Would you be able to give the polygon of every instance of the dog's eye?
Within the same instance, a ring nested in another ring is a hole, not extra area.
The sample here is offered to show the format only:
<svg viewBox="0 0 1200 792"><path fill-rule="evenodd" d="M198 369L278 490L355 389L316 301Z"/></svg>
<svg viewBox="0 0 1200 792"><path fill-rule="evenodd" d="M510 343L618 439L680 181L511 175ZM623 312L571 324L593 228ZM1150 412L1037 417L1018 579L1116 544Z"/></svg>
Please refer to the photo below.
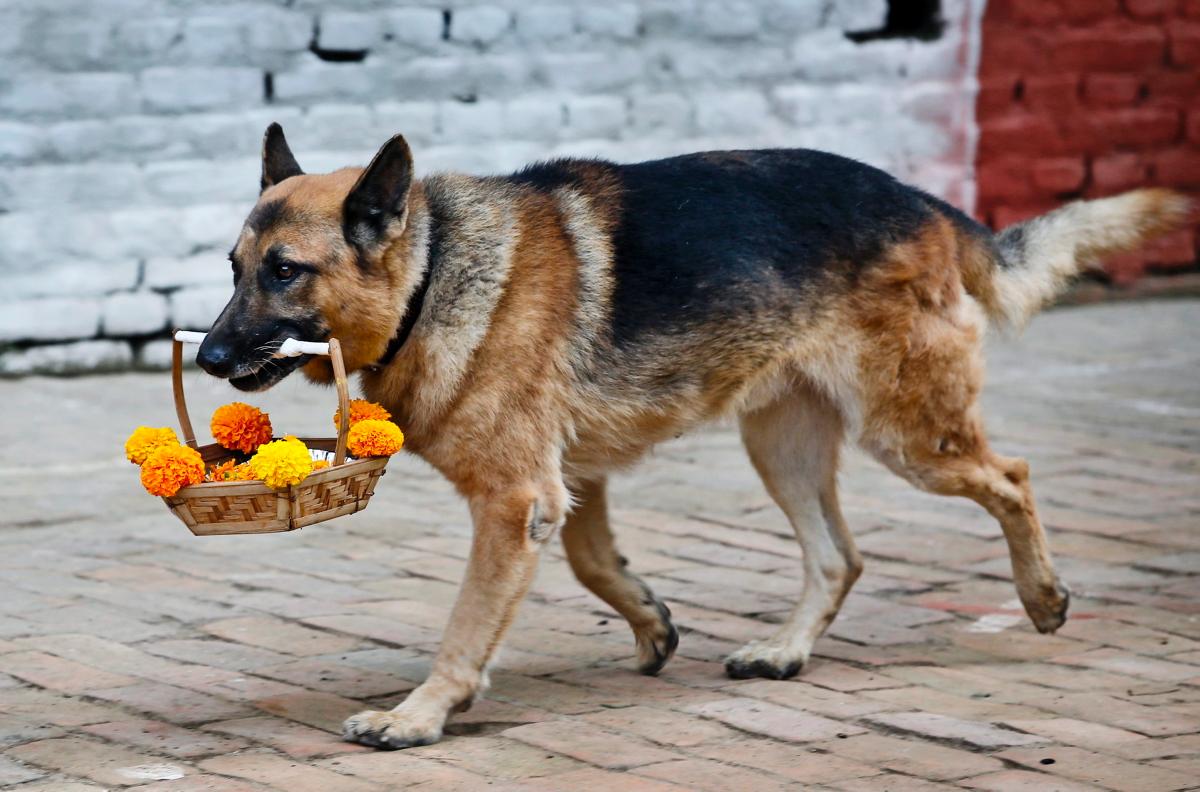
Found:
<svg viewBox="0 0 1200 792"><path fill-rule="evenodd" d="M279 280L286 281L293 279L297 273L297 269L290 264L281 262L276 264L274 268L275 275Z"/></svg>

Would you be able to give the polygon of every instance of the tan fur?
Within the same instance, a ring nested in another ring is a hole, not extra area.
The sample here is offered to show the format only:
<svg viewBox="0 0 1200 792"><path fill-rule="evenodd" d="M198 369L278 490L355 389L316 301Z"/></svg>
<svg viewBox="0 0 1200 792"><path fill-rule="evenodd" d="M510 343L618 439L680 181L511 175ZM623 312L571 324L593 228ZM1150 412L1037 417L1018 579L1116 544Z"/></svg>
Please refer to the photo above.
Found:
<svg viewBox="0 0 1200 792"><path fill-rule="evenodd" d="M346 738L391 748L437 740L449 712L468 705L486 686L486 667L532 579L541 546L560 526L570 566L585 585L630 621L642 668L653 674L671 655L676 637L665 607L624 566L609 529L604 477L616 468L634 463L654 445L720 416L737 415L753 464L794 528L805 552L805 596L773 639L751 644L729 658L730 674L788 676L802 665L861 570L861 561L837 503L837 453L846 435L914 485L933 492L972 498L997 518L1009 543L1018 593L1039 630L1053 631L1064 619L1067 595L1055 575L1023 462L995 455L987 442L977 402L983 379L981 344L987 314L1011 321L1022 320L1078 269L1076 261L1128 246L1176 220L1183 206L1171 193L1147 191L1066 208L1025 226L1031 260L998 268L995 250L941 215L857 273L853 288L841 288L836 266L808 304L793 305L762 296L744 316L719 318L692 333L652 338L634 350L614 350L607 336L613 292L612 247L619 196L603 170L580 163L580 178L592 187L541 192L498 180L441 174L412 185L402 215L363 267L342 235L342 202L364 171L350 168L323 176L295 176L265 190L262 201L284 201L290 218L257 235L248 226L238 242L248 261L277 243L323 268L304 300L317 307L368 397L385 405L407 433L407 446L444 474L469 502L475 530L466 578L430 678L393 711L355 715L345 723ZM429 267L430 283L411 335L388 365L376 366ZM304 369L312 379L329 382L327 365L314 361ZM436 264L428 260L435 220L442 230Z"/></svg>

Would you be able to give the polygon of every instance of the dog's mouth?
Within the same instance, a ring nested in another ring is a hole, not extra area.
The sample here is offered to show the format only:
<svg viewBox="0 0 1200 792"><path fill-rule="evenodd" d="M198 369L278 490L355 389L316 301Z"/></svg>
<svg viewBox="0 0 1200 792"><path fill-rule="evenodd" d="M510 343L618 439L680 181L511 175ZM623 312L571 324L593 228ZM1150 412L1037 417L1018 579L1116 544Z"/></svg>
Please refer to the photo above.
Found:
<svg viewBox="0 0 1200 792"><path fill-rule="evenodd" d="M236 376L231 376L227 381L236 389L246 392L264 391L270 388L312 359L312 355L304 355L283 358L267 357L254 364L248 364L244 367L247 371Z"/></svg>

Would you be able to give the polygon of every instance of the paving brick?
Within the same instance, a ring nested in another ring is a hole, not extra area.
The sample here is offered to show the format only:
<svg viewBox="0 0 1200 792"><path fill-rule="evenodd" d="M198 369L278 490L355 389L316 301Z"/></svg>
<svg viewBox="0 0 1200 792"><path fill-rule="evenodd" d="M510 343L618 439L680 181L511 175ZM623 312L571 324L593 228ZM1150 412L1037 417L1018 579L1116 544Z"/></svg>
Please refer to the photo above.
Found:
<svg viewBox="0 0 1200 792"><path fill-rule="evenodd" d="M678 755L654 747L639 738L628 737L578 721L558 721L552 722L525 724L502 732L503 736L549 750L595 765L611 769L624 769L675 759Z"/></svg>
<svg viewBox="0 0 1200 792"><path fill-rule="evenodd" d="M297 759L307 760L316 757L367 751L365 747L345 742L338 732L333 732L274 717L251 717L206 724L203 728L207 731L243 738L268 746ZM210 737L211 741L222 739L217 737ZM244 744L243 739L234 742Z"/></svg>
<svg viewBox="0 0 1200 792"><path fill-rule="evenodd" d="M636 769L635 773L676 784L683 788L721 792L732 789L752 789L767 792L792 788L791 783L761 772L735 767L712 760L693 758L641 767Z"/></svg>
<svg viewBox="0 0 1200 792"><path fill-rule="evenodd" d="M872 776L881 773L878 769L863 763L840 758L833 754L813 752L808 746L780 743L768 740L739 740L739 741L705 745L691 748L689 753L717 761L741 765L777 775L806 785L821 784L848 779Z"/></svg>
<svg viewBox="0 0 1200 792"><path fill-rule="evenodd" d="M33 767L0 755L0 786L8 787L41 778L46 774Z"/></svg>
<svg viewBox="0 0 1200 792"><path fill-rule="evenodd" d="M157 757L96 741L68 737L23 744L8 750L8 756L33 765L96 781L101 784L127 787L157 779L180 778L195 770L182 762L164 762Z"/></svg>
<svg viewBox="0 0 1200 792"><path fill-rule="evenodd" d="M928 781L909 776L887 773L879 775L836 782L831 783L831 788L853 792L940 792L947 789L958 788L947 784Z"/></svg>
<svg viewBox="0 0 1200 792"><path fill-rule="evenodd" d="M1172 737L1134 741L1112 746L1110 752L1121 757L1131 759L1154 759L1165 757L1200 753L1200 734L1189 734Z"/></svg>
<svg viewBox="0 0 1200 792"><path fill-rule="evenodd" d="M959 785L973 789L989 790L993 792L1019 792L1023 790L1053 792L1084 792L1100 789L1100 787L1055 777L1047 774L1022 770L1007 770L988 774L958 781Z"/></svg>
<svg viewBox="0 0 1200 792"><path fill-rule="evenodd" d="M1182 789L1194 785L1194 777L1186 774L1136 763L1072 747L1059 746L1040 749L1036 748L1015 748L996 754L1005 760L1061 776L1114 789L1135 792L1150 792Z"/></svg>
<svg viewBox="0 0 1200 792"><path fill-rule="evenodd" d="M1057 713L1118 727L1150 736L1169 736L1194 732L1195 720L1165 708L1148 706L1102 694L1074 693L1067 695L1052 697L1043 702L1042 706Z"/></svg>
<svg viewBox="0 0 1200 792"><path fill-rule="evenodd" d="M817 744L815 748L827 750L841 757L927 779L948 780L1000 770L1004 766L996 759L953 748L874 734L862 734L837 741Z"/></svg>
<svg viewBox="0 0 1200 792"><path fill-rule="evenodd" d="M485 778L523 781L544 776L553 776L586 769L586 765L575 759L547 752L547 748L500 736L477 736L449 739L442 743L415 749L413 753L421 757L441 761Z"/></svg>
<svg viewBox="0 0 1200 792"><path fill-rule="evenodd" d="M40 652L16 652L0 656L0 670L45 688L67 693L82 693L90 689L115 687L136 683L136 678L113 674Z"/></svg>
<svg viewBox="0 0 1200 792"><path fill-rule="evenodd" d="M359 642L355 639L308 628L282 620L258 617L241 617L210 623L204 626L205 631L220 638L294 655L312 655L349 650Z"/></svg>
<svg viewBox="0 0 1200 792"><path fill-rule="evenodd" d="M327 769L300 764L287 758L269 754L246 752L227 756L210 758L199 763L203 769L222 775L248 779L292 792L325 792L333 789L360 792L378 791L380 787L375 784L345 776Z"/></svg>
<svg viewBox="0 0 1200 792"><path fill-rule="evenodd" d="M963 743L982 749L992 749L1002 747L1031 745L1048 742L1043 738L1021 733L987 724L923 712L903 712L899 713L885 713L868 716L866 720L900 731L938 740Z"/></svg>
<svg viewBox="0 0 1200 792"><path fill-rule="evenodd" d="M200 640L194 639L156 641L142 645L147 652L176 660L213 666L232 671L245 671L266 666L282 664L288 661L288 656L268 650L217 639Z"/></svg>
<svg viewBox="0 0 1200 792"><path fill-rule="evenodd" d="M1008 699L1008 695L978 694L971 696L960 696L927 687L908 687L870 691L865 691L862 696L877 701L891 710L914 709L949 717L971 721L995 721L1007 718L1033 718L1043 714L1030 704L1022 705L1005 703L999 699ZM1035 696L1029 699L1014 696L1014 700L1036 702L1039 698Z"/></svg>
<svg viewBox="0 0 1200 792"><path fill-rule="evenodd" d="M580 789L619 789L631 792L678 792L685 787L670 783L644 778L639 778L623 771L609 771L596 768L589 768L541 778L524 780L522 786L532 789L551 790L558 792L573 792Z"/></svg>
<svg viewBox="0 0 1200 792"><path fill-rule="evenodd" d="M272 696L255 701L257 707L266 712L319 729L340 734L341 724L346 718L364 708L360 703L327 693L305 691L300 693Z"/></svg>
<svg viewBox="0 0 1200 792"><path fill-rule="evenodd" d="M562 683L552 680L496 673L493 677L492 695L499 699L550 710L564 714L580 714L597 710L623 701L623 695L616 690L585 688Z"/></svg>
<svg viewBox="0 0 1200 792"><path fill-rule="evenodd" d="M605 710L580 716L580 719L610 729L628 732L660 744L676 747L689 747L738 737L737 732L723 725L674 711L637 705Z"/></svg>
<svg viewBox="0 0 1200 792"><path fill-rule="evenodd" d="M1008 720L1003 723L1008 726L1024 732L1041 735L1056 742L1087 748L1101 748L1121 744L1148 741L1144 736L1124 730L1070 718L1041 718L1030 720Z"/></svg>
<svg viewBox="0 0 1200 792"><path fill-rule="evenodd" d="M860 727L826 718L805 714L764 701L745 698L736 698L687 706L686 711L720 721L738 729L789 742L806 742L862 733L866 731Z"/></svg>
<svg viewBox="0 0 1200 792"><path fill-rule="evenodd" d="M246 781L205 773L200 773L175 780L158 781L132 788L138 792L262 792L276 787L267 787L250 781Z"/></svg>
<svg viewBox="0 0 1200 792"><path fill-rule="evenodd" d="M323 769L328 768L356 779L364 779L378 784L387 789L402 789L426 787L430 789L451 789L472 792L496 789L495 783L458 768L416 756L405 756L403 762L397 762L394 754L373 752L326 759L317 762L316 766Z"/></svg>
<svg viewBox="0 0 1200 792"><path fill-rule="evenodd" d="M83 726L82 731L111 742L120 743L160 754L165 754L183 759L189 759L239 750L247 745L245 741L212 735L154 720L136 719L130 720L113 721Z"/></svg>
<svg viewBox="0 0 1200 792"><path fill-rule="evenodd" d="M898 681L887 677L840 663L828 662L814 663L805 673L805 679L807 683L844 692L849 692L902 686Z"/></svg>
<svg viewBox="0 0 1200 792"><path fill-rule="evenodd" d="M1181 681L1196 676L1197 669L1194 665L1181 664L1153 658L1135 656L1115 649L1097 649L1080 654L1066 655L1052 658L1051 662L1074 666L1094 667L1143 679L1163 681Z"/></svg>
<svg viewBox="0 0 1200 792"><path fill-rule="evenodd" d="M155 682L147 682L139 684L116 688L90 691L89 696L113 702L131 710L148 713L177 724L197 723L240 716L248 712L240 705L207 694Z"/></svg>
<svg viewBox="0 0 1200 792"><path fill-rule="evenodd" d="M123 715L118 709L85 701L79 698L31 688L6 690L0 701L0 712L34 723L73 727L94 723L110 721Z"/></svg>
<svg viewBox="0 0 1200 792"><path fill-rule="evenodd" d="M22 792L107 792L108 788L75 779L70 779L62 776L58 776L53 780L42 782L36 782L24 785Z"/></svg>

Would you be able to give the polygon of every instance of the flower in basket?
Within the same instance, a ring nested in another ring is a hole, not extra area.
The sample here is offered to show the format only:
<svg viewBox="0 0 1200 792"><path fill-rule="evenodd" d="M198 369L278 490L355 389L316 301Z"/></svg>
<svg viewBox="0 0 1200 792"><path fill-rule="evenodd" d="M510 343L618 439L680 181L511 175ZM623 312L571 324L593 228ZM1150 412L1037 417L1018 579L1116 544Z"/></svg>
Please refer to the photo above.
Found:
<svg viewBox="0 0 1200 792"><path fill-rule="evenodd" d="M159 447L180 445L178 438L173 430L168 427L157 428L144 426L140 426L130 435L125 444L125 451L127 459L131 462L139 465L146 461L150 454Z"/></svg>
<svg viewBox="0 0 1200 792"><path fill-rule="evenodd" d="M229 471L227 480L234 481L253 481L256 477L248 461L235 466Z"/></svg>
<svg viewBox="0 0 1200 792"><path fill-rule="evenodd" d="M348 447L352 455L360 458L389 456L399 451L404 443L404 435L397 425L388 420L364 419L352 425L348 434Z"/></svg>
<svg viewBox="0 0 1200 792"><path fill-rule="evenodd" d="M323 459L321 460L315 460L313 463L313 472L329 468L331 463L327 460Z"/></svg>
<svg viewBox="0 0 1200 792"><path fill-rule="evenodd" d="M216 482L229 481L243 481L254 480L255 477L248 462L237 464L236 460L230 459L213 466L209 470L206 481Z"/></svg>
<svg viewBox="0 0 1200 792"><path fill-rule="evenodd" d="M300 483L312 472L313 462L308 449L300 440L290 437L259 446L258 450L248 463L255 479L260 479L270 487L277 489Z"/></svg>
<svg viewBox="0 0 1200 792"><path fill-rule="evenodd" d="M205 475L204 461L198 451L189 446L177 445L163 445L153 450L141 465L140 479L143 485L150 494L165 497L173 496L183 487L203 482Z"/></svg>
<svg viewBox="0 0 1200 792"><path fill-rule="evenodd" d="M363 420L381 420L385 421L391 418L391 414L379 404L360 399L354 399L349 401L350 427ZM341 413L340 407L335 413L333 419L335 429L340 429Z"/></svg>
<svg viewBox="0 0 1200 792"><path fill-rule="evenodd" d="M247 453L252 453L262 444L270 442L272 435L272 426L268 415L257 408L241 402L234 402L218 408L213 414L210 425L212 436L222 447Z"/></svg>
<svg viewBox="0 0 1200 792"><path fill-rule="evenodd" d="M211 467L206 474L205 481L225 481L230 480L230 474L236 466L236 460L229 459Z"/></svg>

